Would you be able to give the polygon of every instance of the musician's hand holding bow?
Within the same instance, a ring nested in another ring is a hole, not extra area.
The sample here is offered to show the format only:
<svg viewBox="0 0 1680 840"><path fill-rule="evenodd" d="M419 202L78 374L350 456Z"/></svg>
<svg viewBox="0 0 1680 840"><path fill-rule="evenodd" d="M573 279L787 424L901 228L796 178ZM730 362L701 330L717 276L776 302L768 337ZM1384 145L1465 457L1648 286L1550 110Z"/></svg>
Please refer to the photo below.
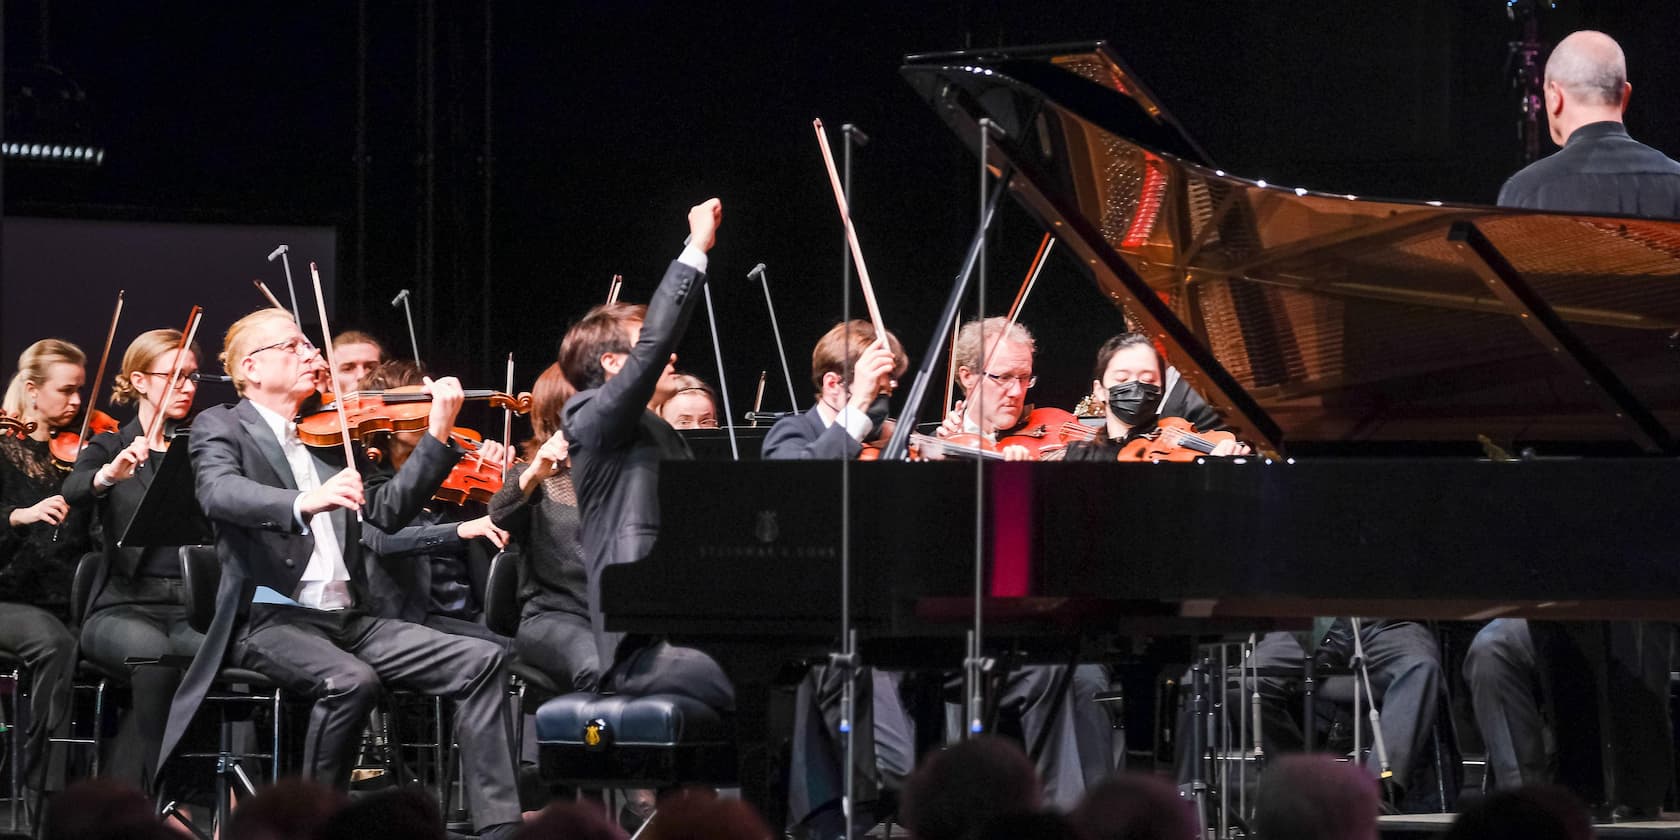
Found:
<svg viewBox="0 0 1680 840"><path fill-rule="evenodd" d="M501 464L509 456L508 448L499 441L485 440L478 445L477 455L483 462L493 464Z"/></svg>
<svg viewBox="0 0 1680 840"><path fill-rule="evenodd" d="M959 400L943 419L939 427L936 431L936 435L941 438L964 433L964 416L966 405L965 401Z"/></svg>
<svg viewBox="0 0 1680 840"><path fill-rule="evenodd" d="M444 377L434 380L428 377L423 380L423 391L431 396L431 404L428 433L439 441L446 444L450 443L451 435L456 419L464 401L464 391L458 379L454 377Z"/></svg>
<svg viewBox="0 0 1680 840"><path fill-rule="evenodd" d="M142 435L136 438L111 461L101 467L94 477L93 489L96 494L100 494L113 485L132 478L135 474L139 465L147 461L151 450L146 436Z"/></svg>
<svg viewBox="0 0 1680 840"><path fill-rule="evenodd" d="M556 431L538 450L531 463L520 476L520 490L525 496L529 496L540 482L558 473L569 457L569 446L562 431Z"/></svg>
<svg viewBox="0 0 1680 840"><path fill-rule="evenodd" d="M859 357L853 371L853 378L848 397L849 405L860 412L867 412L880 395L891 392L892 386L891 376L897 362L890 347L882 338L869 346Z"/></svg>
<svg viewBox="0 0 1680 840"><path fill-rule="evenodd" d="M33 505L14 509L9 516L10 523L14 528L41 522L54 525L60 524L69 513L69 506L63 496L55 494L42 499Z"/></svg>
<svg viewBox="0 0 1680 840"><path fill-rule="evenodd" d="M318 487L303 494L297 508L304 516L311 516L338 508L358 511L364 504L363 486L361 474L353 468L346 468L330 477Z"/></svg>

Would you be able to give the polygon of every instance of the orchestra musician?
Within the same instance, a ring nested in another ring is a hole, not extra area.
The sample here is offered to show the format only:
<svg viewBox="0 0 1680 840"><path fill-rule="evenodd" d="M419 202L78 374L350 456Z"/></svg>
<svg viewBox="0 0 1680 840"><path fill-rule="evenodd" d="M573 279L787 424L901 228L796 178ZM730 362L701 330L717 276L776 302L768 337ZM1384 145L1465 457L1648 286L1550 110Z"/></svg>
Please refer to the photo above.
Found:
<svg viewBox="0 0 1680 840"><path fill-rule="evenodd" d="M363 724L385 684L456 700L455 728L464 770L466 797L480 835L501 840L514 834L520 821L502 647L493 643L364 613L362 607L361 519L394 531L413 519L462 455L450 434L464 394L453 377L428 382L431 404L427 430L400 471L383 471L361 460L349 465L340 447L309 449L299 440L293 416L314 391L324 362L287 311L267 308L241 318L226 332L222 362L242 398L236 405L211 407L196 417L191 442L198 499L212 523L223 571L213 623L175 698L162 755L172 752L223 659L272 677L294 695L312 700L301 765L305 777L346 788Z"/></svg>
<svg viewBox="0 0 1680 840"><path fill-rule="evenodd" d="M880 337L867 319L839 323L816 342L810 367L817 400L808 412L781 417L766 435L762 450L765 460L816 459L842 460L859 458L865 443L876 438L886 414L885 399L908 367L908 358L895 335ZM788 789L789 824L811 838L843 837L845 826L838 802L844 791L844 742L839 726L846 679L844 669L821 665L810 670L797 689ZM915 764L914 726L900 696L898 675L866 667L857 669L851 722L854 726L855 819L866 828L892 812L891 795L899 791Z"/></svg>
<svg viewBox="0 0 1680 840"><path fill-rule="evenodd" d="M1217 431L1223 426L1217 414L1183 379L1171 375L1177 372L1166 367L1158 351L1145 335L1137 333L1124 333L1111 338L1099 348L1095 364L1092 399L1099 405L1105 405L1105 433L1093 441L1069 443L1065 460L1115 461L1119 450L1132 441L1155 433L1161 417L1182 417L1200 431ZM1250 447L1234 440L1223 440L1215 444L1211 456L1246 455Z"/></svg>
<svg viewBox="0 0 1680 840"><path fill-rule="evenodd" d="M142 333L130 343L122 358L111 397L112 404L137 404L136 416L114 432L97 435L83 449L62 489L70 504L94 510L103 538L104 561L92 586L81 630L81 653L108 671L129 674L131 704L119 727L105 773L149 789L174 691L183 669L157 660L167 657L191 658L198 651L204 636L190 627L183 596L177 546L117 547L117 542L141 505L176 427L186 419L196 394L200 352L196 344L180 351L179 378L173 391L168 390L182 336L177 329L157 329ZM158 421L165 427L160 434L149 434ZM148 664L128 664L134 660L147 660Z"/></svg>
<svg viewBox="0 0 1680 840"><path fill-rule="evenodd" d="M84 382L85 355L75 345L56 339L42 339L25 348L0 406L11 416L37 425L26 438L0 433L0 511L8 526L0 530L0 651L22 660L31 677L29 722L22 775L28 788L39 793L62 788L64 768L61 755L49 754L49 738L67 725L71 683L75 670L76 642L63 623L74 565L86 547L86 526L58 491L64 475L50 452L49 437L75 420L82 403L79 391Z"/></svg>
<svg viewBox="0 0 1680 840"><path fill-rule="evenodd" d="M1108 689L1109 675L1101 665L1080 665L1066 676L1066 666L1028 666L1009 673L998 698L999 708L1020 715L1027 744L1044 744L1040 754L1033 756L1046 787L1046 801L1070 809L1088 787L1106 777L1114 769L1110 719L1095 697ZM998 316L963 324L957 336L955 353L956 381L964 397L943 420L936 433L940 438L962 433L977 433L994 441L1020 425L1027 412L1026 394L1036 383L1033 367L1036 345L1028 328ZM1026 460L1031 456L1024 446L1006 446L1001 450L1006 460ZM1056 697L1056 685L1065 685L1065 696Z"/></svg>
<svg viewBox="0 0 1680 840"><path fill-rule="evenodd" d="M1562 782L1596 805L1602 816L1620 818L1652 817L1659 811L1674 775L1668 698L1673 637L1668 625L1626 622L1553 623L1502 618L1481 629L1468 650L1464 667L1479 728L1487 745L1489 768L1500 788L1548 781L1555 763ZM1550 137L1561 149L1512 175L1499 192L1498 205L1583 214L1612 214L1671 219L1680 218L1680 163L1630 137L1622 120L1631 98L1625 55L1615 40L1602 32L1578 31L1562 39L1549 56L1544 71L1543 94ZM1554 708L1556 757L1551 754L1541 708L1543 684Z"/></svg>
<svg viewBox="0 0 1680 840"><path fill-rule="evenodd" d="M362 527L362 541L366 549L369 598L368 609L371 614L422 624L447 633L464 634L506 646L509 641L484 626L483 606L476 593L484 591L489 561L477 539L499 549L506 546L508 535L487 516L467 517L462 506L430 502L409 525L390 533L370 524ZM424 384L420 366L406 359L383 362L357 384L360 390L383 390ZM399 471L420 443L425 432L397 430L384 435L383 450L390 468ZM479 443L479 455L494 465L504 457L504 447L494 440Z"/></svg>
<svg viewBox="0 0 1680 840"><path fill-rule="evenodd" d="M561 410L574 391L555 362L541 374L532 388L532 439L525 443L525 461L513 465L488 507L493 523L505 529L519 552L521 567L519 594L521 615L513 646L523 662L537 668L563 690L594 691L598 686L602 669L590 623L585 570L579 536L578 494L573 482L567 442L561 430Z"/></svg>
<svg viewBox="0 0 1680 840"><path fill-rule="evenodd" d="M676 391L654 410L676 430L697 429L715 429L719 427L716 394L708 383L693 374L678 373L675 378Z"/></svg>
<svg viewBox="0 0 1680 840"><path fill-rule="evenodd" d="M680 693L721 709L733 709L733 688L716 662L698 650L677 647L661 640L607 634L600 606L600 578L605 566L642 560L653 548L659 529L658 474L661 459L691 457L687 442L647 406L665 401L675 394L674 350L685 332L699 298L709 252L722 216L721 202L714 198L689 210L690 242L670 265L646 308L616 302L595 307L566 332L558 357L565 379L580 389L563 407L563 422L572 462L571 474L578 500L588 602L598 655L605 668L602 687L629 694Z"/></svg>
<svg viewBox="0 0 1680 840"><path fill-rule="evenodd" d="M332 372L332 382L335 393L348 393L356 390L364 378L386 361L386 353L381 343L373 336L365 332L349 329L333 336L333 354L337 367Z"/></svg>

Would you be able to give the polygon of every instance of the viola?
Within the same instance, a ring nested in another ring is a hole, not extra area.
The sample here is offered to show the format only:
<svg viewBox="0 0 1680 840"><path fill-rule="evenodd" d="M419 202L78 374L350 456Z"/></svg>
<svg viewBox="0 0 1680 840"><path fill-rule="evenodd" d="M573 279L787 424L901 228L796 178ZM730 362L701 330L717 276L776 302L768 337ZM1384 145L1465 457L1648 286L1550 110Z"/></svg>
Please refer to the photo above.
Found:
<svg viewBox="0 0 1680 840"><path fill-rule="evenodd" d="M82 437L75 432L64 430L57 433L50 438L49 449L54 461L63 469L72 469L84 444ZM95 435L107 432L116 432L120 427L120 422L104 412L91 409L86 427L89 439Z"/></svg>
<svg viewBox="0 0 1680 840"><path fill-rule="evenodd" d="M1069 443L1093 441L1099 436L1100 428L1083 423L1080 416L1058 408L1032 408L1019 425L1000 438L996 445L1000 448L1015 445L1026 447L1032 454L1031 460L1047 461L1062 460Z"/></svg>
<svg viewBox="0 0 1680 840"><path fill-rule="evenodd" d="M379 433L424 431L430 423L431 395L422 391L423 386L404 386L397 388L374 391L360 391L344 394L341 399L325 403L315 412L301 418L298 424L299 438L305 445L315 447L339 446L346 436L367 445L371 437ZM527 392L515 396L500 391L470 390L464 393L467 400L488 400L493 407L507 409L519 414L529 413L532 396Z"/></svg>
<svg viewBox="0 0 1680 840"><path fill-rule="evenodd" d="M1219 443L1236 439L1232 433L1221 431L1202 432L1184 418L1167 417L1158 419L1156 434L1129 441L1119 452L1117 459L1122 462L1135 461L1154 462L1163 461L1186 462L1210 455Z"/></svg>
<svg viewBox="0 0 1680 840"><path fill-rule="evenodd" d="M504 472L502 464L486 460L478 453L482 442L482 436L474 430L457 427L450 435L470 453L454 465L450 474L434 493L433 498L444 503L459 505L471 502L487 504L504 483Z"/></svg>

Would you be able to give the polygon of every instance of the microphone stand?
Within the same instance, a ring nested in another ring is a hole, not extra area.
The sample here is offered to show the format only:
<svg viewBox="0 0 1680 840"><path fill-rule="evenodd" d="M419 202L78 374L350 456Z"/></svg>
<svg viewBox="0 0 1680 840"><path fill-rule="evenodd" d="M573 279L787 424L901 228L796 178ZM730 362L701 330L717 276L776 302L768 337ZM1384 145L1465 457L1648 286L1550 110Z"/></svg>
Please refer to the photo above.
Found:
<svg viewBox="0 0 1680 840"><path fill-rule="evenodd" d="M289 264L289 245L281 244L272 252L268 255L267 260L272 263L277 257L281 259L283 266L290 298L292 311L301 329L302 325L301 311L298 304L291 270Z"/></svg>
<svg viewBox="0 0 1680 840"><path fill-rule="evenodd" d="M411 306L409 301L411 296L410 291L405 288L398 293L391 301L391 306L395 307L400 304L404 310L408 333L411 343L415 364L420 365L421 361L418 349L417 337L412 318Z"/></svg>
<svg viewBox="0 0 1680 840"><path fill-rule="evenodd" d="M974 516L973 617L972 628L968 633L968 654L963 662L969 736L977 736L985 730L985 684L994 664L983 655L984 558L985 512L984 504L985 478L984 459L976 458L974 466ZM996 124L987 117L978 122L978 201L979 229L975 262L978 270L977 299L979 316L984 319L986 294L986 250L988 223L992 209L988 200L988 152ZM985 402L971 394L967 397L971 406ZM987 384L987 377L981 376L977 387L983 390ZM984 435L984 415L979 419L980 431ZM998 340L1002 341L1005 335L1000 333ZM984 332L982 328L981 337L984 346Z"/></svg>
<svg viewBox="0 0 1680 840"><path fill-rule="evenodd" d="M723 415L728 436L733 460L740 461L740 456L727 383L725 376L714 306L709 282L703 285L705 300L717 367L720 391L723 402Z"/></svg>
<svg viewBox="0 0 1680 840"><path fill-rule="evenodd" d="M798 401L792 379L783 341L779 330L779 326L770 291L764 263L759 263L748 274L748 279L757 281L763 289L770 321L790 400L791 411L795 414L799 413ZM848 177L850 162L850 146L849 141L844 147ZM848 132L842 136L847 140L852 135Z"/></svg>
<svg viewBox="0 0 1680 840"><path fill-rule="evenodd" d="M1352 630L1353 652L1352 664L1356 672L1354 699L1355 756L1357 757L1359 748L1358 740L1359 726L1360 693L1359 689L1362 682L1366 701L1369 706L1368 718L1372 729L1373 747L1380 768L1379 783L1386 799L1393 781L1393 773L1380 723L1380 715L1369 675L1368 665L1362 643L1359 617L1349 617Z"/></svg>
<svg viewBox="0 0 1680 840"><path fill-rule="evenodd" d="M839 726L843 739L842 760L844 767L842 798L843 839L853 840L855 833L853 814L857 770L855 732L852 720L856 701L857 678L861 664L857 649L857 633L851 618L851 512L850 497L851 459L844 459L841 468L841 637L841 652L830 655L830 667L838 671L843 681ZM842 125L842 152L843 192L847 209L853 208L851 183L853 150L868 143L868 136L850 122ZM851 252L848 238L842 235L842 323L851 324ZM848 341L848 349L844 357L843 382L851 382L853 374ZM794 389L788 376L790 399Z"/></svg>

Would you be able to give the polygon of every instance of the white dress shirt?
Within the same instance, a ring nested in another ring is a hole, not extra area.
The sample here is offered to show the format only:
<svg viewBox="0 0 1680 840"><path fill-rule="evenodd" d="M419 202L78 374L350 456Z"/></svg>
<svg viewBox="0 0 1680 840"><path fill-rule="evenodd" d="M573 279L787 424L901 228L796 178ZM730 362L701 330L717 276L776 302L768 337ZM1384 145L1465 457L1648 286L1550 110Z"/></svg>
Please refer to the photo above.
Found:
<svg viewBox="0 0 1680 840"><path fill-rule="evenodd" d="M344 561L342 545L330 511L306 517L301 508L303 494L321 486L314 459L298 437L296 424L265 407L252 402L254 406L275 435L287 460L300 491L293 504L294 517L305 534L314 534L314 547L293 598L302 606L325 610L340 610L351 606L354 600L349 587L350 576Z"/></svg>

